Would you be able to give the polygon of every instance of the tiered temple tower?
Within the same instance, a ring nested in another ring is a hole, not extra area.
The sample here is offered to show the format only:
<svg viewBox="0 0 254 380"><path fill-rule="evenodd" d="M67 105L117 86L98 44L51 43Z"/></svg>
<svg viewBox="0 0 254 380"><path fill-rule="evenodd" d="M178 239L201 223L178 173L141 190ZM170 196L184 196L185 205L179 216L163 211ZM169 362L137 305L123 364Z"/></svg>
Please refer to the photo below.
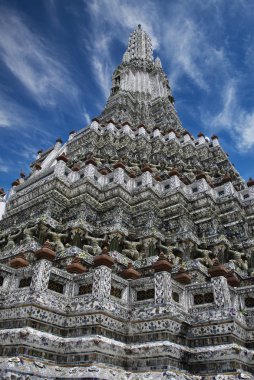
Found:
<svg viewBox="0 0 254 380"><path fill-rule="evenodd" d="M139 25L130 37L128 47L122 62L113 74L111 93L104 110L89 126L77 132L71 132L67 142L58 141L47 150L39 152L36 161L31 164L31 173L14 181L1 222L0 251L0 371L2 379L176 379L214 379L219 380L253 379L254 363L254 180L245 183L228 158L215 135L208 139L200 132L197 138L183 128L175 110L173 95L159 58L154 60L150 38ZM5 197L4 191L0 190L1 210Z"/></svg>

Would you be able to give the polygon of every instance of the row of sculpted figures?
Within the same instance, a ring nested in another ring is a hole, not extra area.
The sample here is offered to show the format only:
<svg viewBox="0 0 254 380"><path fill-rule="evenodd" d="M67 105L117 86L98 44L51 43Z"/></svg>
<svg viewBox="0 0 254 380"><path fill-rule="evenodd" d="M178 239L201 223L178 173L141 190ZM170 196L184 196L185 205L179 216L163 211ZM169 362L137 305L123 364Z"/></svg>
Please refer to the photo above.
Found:
<svg viewBox="0 0 254 380"><path fill-rule="evenodd" d="M28 222L26 226L21 228L14 228L7 233L3 233L0 237L0 251L14 251L19 246L29 246L32 242L41 245L47 240L52 243L59 257L63 257L66 250L71 247L76 247L83 251L93 255L99 255L106 244L110 251L115 251L132 260L136 260L159 255L162 251L174 265L182 265L184 261L192 260L196 260L208 268L212 266L215 260L219 260L222 264L230 262L240 269L244 271L252 272L254 265L252 251L240 247L232 247L226 237L222 235L218 237L217 242L210 244L204 242L198 244L190 240L179 240L174 242L166 239L163 241L153 235L138 237L133 234L126 236L121 232L117 231L112 231L100 234L92 229L77 226L65 228L61 224L53 227L41 221L37 223Z"/></svg>

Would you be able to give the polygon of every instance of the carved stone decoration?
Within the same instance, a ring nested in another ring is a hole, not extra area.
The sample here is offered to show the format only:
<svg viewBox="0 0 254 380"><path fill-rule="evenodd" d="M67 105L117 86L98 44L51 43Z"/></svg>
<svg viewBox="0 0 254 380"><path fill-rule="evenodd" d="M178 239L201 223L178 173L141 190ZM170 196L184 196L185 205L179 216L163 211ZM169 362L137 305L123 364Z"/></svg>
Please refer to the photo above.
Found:
<svg viewBox="0 0 254 380"><path fill-rule="evenodd" d="M104 247L100 255L95 256L94 261L94 265L95 267L102 266L106 266L111 269L114 264L114 259L109 255L108 248L106 247Z"/></svg>
<svg viewBox="0 0 254 380"><path fill-rule="evenodd" d="M178 272L173 274L173 279L183 284L189 284L191 281L191 277L188 273L184 268L180 267Z"/></svg>
<svg viewBox="0 0 254 380"><path fill-rule="evenodd" d="M77 257L76 257L72 260L71 264L67 265L66 270L70 273L81 274L87 271L87 268L82 264L80 259Z"/></svg>
<svg viewBox="0 0 254 380"><path fill-rule="evenodd" d="M28 266L29 264L30 263L26 260L25 255L23 252L21 252L14 258L10 261L10 265L11 267L16 269L19 268L23 268Z"/></svg>
<svg viewBox="0 0 254 380"><path fill-rule="evenodd" d="M87 164L85 165L89 165L90 164L94 166L97 166L97 163L95 159L91 156L91 157L88 158L85 163Z"/></svg>
<svg viewBox="0 0 254 380"><path fill-rule="evenodd" d="M123 162L119 160L119 161L116 162L113 166L115 169L120 168L125 169L125 166Z"/></svg>
<svg viewBox="0 0 254 380"><path fill-rule="evenodd" d="M47 259L39 259L35 264L34 269L34 273L32 279L32 281L30 287L32 291L37 292L43 292L47 289L50 276L51 266L52 268L52 262Z"/></svg>
<svg viewBox="0 0 254 380"><path fill-rule="evenodd" d="M162 271L155 273L154 279L155 291L155 303L158 304L162 304L168 302L172 299L172 285L171 274L167 271Z"/></svg>
<svg viewBox="0 0 254 380"><path fill-rule="evenodd" d="M102 175L106 175L110 173L110 169L106 167L101 167L103 168L99 169L99 171Z"/></svg>
<svg viewBox="0 0 254 380"><path fill-rule="evenodd" d="M121 272L121 276L125 279L129 280L132 279L137 279L141 277L141 273L136 270L133 266L132 263L128 263L128 268L124 270Z"/></svg>
<svg viewBox="0 0 254 380"><path fill-rule="evenodd" d="M172 265L163 253L161 252L157 261L153 263L153 267L155 271L155 272L159 272L164 271L171 272L172 268Z"/></svg>
<svg viewBox="0 0 254 380"><path fill-rule="evenodd" d="M66 163L68 162L68 158L65 153L63 153L57 157L56 160L58 161L62 161Z"/></svg>
<svg viewBox="0 0 254 380"><path fill-rule="evenodd" d="M50 241L46 241L41 249L38 250L34 253L36 257L38 260L45 259L51 261L53 261L55 258L56 254L54 250L53 251L53 246L48 242Z"/></svg>
<svg viewBox="0 0 254 380"><path fill-rule="evenodd" d="M211 277L223 276L226 277L228 276L228 272L226 268L225 268L223 264L220 264L218 260L215 260L213 265L212 267L208 269L208 273L209 273Z"/></svg>
<svg viewBox="0 0 254 380"><path fill-rule="evenodd" d="M141 170L143 173L148 172L152 173L152 169L150 165L148 164L144 164L142 168L141 169Z"/></svg>
<svg viewBox="0 0 254 380"><path fill-rule="evenodd" d="M236 274L232 271L228 271L227 276L227 281L230 286L235 287L239 286L240 285L240 281Z"/></svg>
<svg viewBox="0 0 254 380"><path fill-rule="evenodd" d="M95 268L93 276L93 286L92 293L95 299L102 300L107 299L110 297L111 285L111 270L108 266L101 265L96 268Z"/></svg>
<svg viewBox="0 0 254 380"><path fill-rule="evenodd" d="M229 290L227 282L227 279L223 276L217 276L211 279L214 287L214 295L215 303L217 306L222 308L227 307L229 306L231 302Z"/></svg>

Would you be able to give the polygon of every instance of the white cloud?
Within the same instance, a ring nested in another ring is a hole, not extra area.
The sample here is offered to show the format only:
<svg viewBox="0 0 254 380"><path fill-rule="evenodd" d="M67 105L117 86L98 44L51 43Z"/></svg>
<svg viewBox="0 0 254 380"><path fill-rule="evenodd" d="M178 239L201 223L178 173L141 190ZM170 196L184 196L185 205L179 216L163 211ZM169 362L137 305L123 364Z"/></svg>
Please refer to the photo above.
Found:
<svg viewBox="0 0 254 380"><path fill-rule="evenodd" d="M10 99L6 98L3 94L1 94L0 103L0 128L18 129L21 130L28 124L30 124L29 121L28 113L26 113L24 109Z"/></svg>
<svg viewBox="0 0 254 380"><path fill-rule="evenodd" d="M0 165L0 172L2 172L7 173L9 170L8 166L1 164Z"/></svg>
<svg viewBox="0 0 254 380"><path fill-rule="evenodd" d="M234 140L239 151L244 152L249 151L254 145L254 110L248 111L242 108L240 104L239 100L237 96L240 92L238 89L238 83L234 80L230 80L226 85L223 90L221 96L222 102L222 106L220 111L214 116L210 116L206 115L204 119L209 127L214 129L220 130L224 130L230 134L232 139Z"/></svg>
<svg viewBox="0 0 254 380"><path fill-rule="evenodd" d="M11 116L13 115L9 115L7 111L6 113L6 110L2 109L0 109L0 128L9 127L12 123L10 117Z"/></svg>
<svg viewBox="0 0 254 380"><path fill-rule="evenodd" d="M85 120L86 123L89 124L91 123L91 118L85 107L83 107L83 116Z"/></svg>
<svg viewBox="0 0 254 380"><path fill-rule="evenodd" d="M21 142L19 145L19 149L18 154L21 158L21 159L25 160L26 163L28 159L30 161L31 161L35 159L37 155L38 154L36 154L39 148L39 147L35 145L31 142L25 141L27 142ZM21 162L22 164L22 161Z"/></svg>
<svg viewBox="0 0 254 380"><path fill-rule="evenodd" d="M138 24L142 24L142 27L150 34L154 48L157 48L159 44L154 28L155 23L160 20L159 19L158 11L155 3L149 0L143 2L139 2L132 0L125 2L118 0L92 0L87 4L90 13L97 23L95 26L98 28L98 23L104 25L109 23L113 28L114 32L113 36L117 38L126 44L126 31L128 32L138 26Z"/></svg>
<svg viewBox="0 0 254 380"><path fill-rule="evenodd" d="M165 33L162 37L163 45L165 49L165 53L170 64L171 69L170 74L170 81L175 87L185 74L187 76L192 80L194 84L204 90L209 90L211 78L212 78L218 67L220 67L220 72L225 72L228 62L222 49L215 48L207 39L204 31L190 18L185 18L184 13L175 19L167 26L165 24Z"/></svg>
<svg viewBox="0 0 254 380"><path fill-rule="evenodd" d="M0 157L0 172L5 173L7 173L9 171L9 167L7 163Z"/></svg>
<svg viewBox="0 0 254 380"><path fill-rule="evenodd" d="M5 129L12 130L16 130L17 136L22 132L22 139L28 138L29 139L33 139L34 136L37 135L43 136L43 140L49 141L52 139L52 135L44 126L41 120L37 118L33 111L25 107L20 105L12 99L0 92L0 128ZM3 143L4 138L3 136L0 142Z"/></svg>
<svg viewBox="0 0 254 380"><path fill-rule="evenodd" d="M53 48L49 43L33 33L18 14L1 7L0 18L0 57L9 69L20 81L33 96L33 97L40 105L55 106L59 101L59 96L67 98L71 101L76 101L78 96L78 92L77 88L73 82L67 69L54 55Z"/></svg>
<svg viewBox="0 0 254 380"><path fill-rule="evenodd" d="M106 36L102 36L104 37L97 39L93 39L92 45L87 45L90 55L90 60L95 77L95 78L101 89L105 97L109 96L109 92L111 87L111 78L113 70L113 64L109 52L108 44L110 43L107 41L111 39Z"/></svg>

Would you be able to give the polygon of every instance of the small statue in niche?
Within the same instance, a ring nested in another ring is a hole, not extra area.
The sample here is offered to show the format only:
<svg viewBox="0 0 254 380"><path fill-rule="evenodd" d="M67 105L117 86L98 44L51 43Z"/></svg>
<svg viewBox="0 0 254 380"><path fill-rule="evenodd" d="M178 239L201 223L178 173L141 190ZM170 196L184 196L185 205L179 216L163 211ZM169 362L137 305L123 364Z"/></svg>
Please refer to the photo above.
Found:
<svg viewBox="0 0 254 380"><path fill-rule="evenodd" d="M103 238L91 236L87 236L86 238L89 243L90 244L87 244L83 245L83 249L84 251L87 250L90 254L95 255L99 255L102 251L101 247L106 240L104 236Z"/></svg>
<svg viewBox="0 0 254 380"><path fill-rule="evenodd" d="M141 246L141 243L139 242L134 241L124 240L124 245L128 247L122 250L122 254L134 260L136 260L138 259L140 254L137 248Z"/></svg>
<svg viewBox="0 0 254 380"><path fill-rule="evenodd" d="M80 248L81 248L81 236L79 232L80 231L78 231L73 232L72 230L73 235L72 236L72 245L77 247Z"/></svg>
<svg viewBox="0 0 254 380"><path fill-rule="evenodd" d="M160 253L161 252L163 252L166 256L169 252L169 247L166 245L162 244L161 240L159 240L158 244L157 242L157 247Z"/></svg>
<svg viewBox="0 0 254 380"><path fill-rule="evenodd" d="M110 251L119 251L119 238L116 236L115 236L111 239L110 244Z"/></svg>
<svg viewBox="0 0 254 380"><path fill-rule="evenodd" d="M229 255L229 262L232 262L236 264L240 269L245 270L247 271L249 266L247 257L245 253L237 251L231 250L228 251Z"/></svg>
<svg viewBox="0 0 254 380"><path fill-rule="evenodd" d="M28 244L35 240L34 237L35 237L35 233L38 229L38 226L30 222L24 227L23 231L24 237L22 241L23 243Z"/></svg>
<svg viewBox="0 0 254 380"><path fill-rule="evenodd" d="M230 243L224 234L221 234L218 239L217 243L214 245L212 249L214 256L218 257L220 262L223 263L228 261L227 254L228 250L230 246Z"/></svg>
<svg viewBox="0 0 254 380"><path fill-rule="evenodd" d="M148 257L153 256L157 255L156 254L156 250L157 252L156 248L156 244L155 246L154 242L151 242L148 247Z"/></svg>
<svg viewBox="0 0 254 380"><path fill-rule="evenodd" d="M48 231L47 234L51 237L54 244L55 244L56 250L59 253L63 252L65 249L65 247L62 241L63 238L67 238L68 236L68 234L67 233L63 233L59 232L62 230L60 228L56 228L56 230L54 231Z"/></svg>
<svg viewBox="0 0 254 380"><path fill-rule="evenodd" d="M94 239L93 240L91 239L92 254L95 255L93 256L100 255L102 251L102 250L99 244L98 245L98 240Z"/></svg>
<svg viewBox="0 0 254 380"><path fill-rule="evenodd" d="M180 250L184 252L184 259L187 260L189 259L194 246L195 246L195 243L191 240L189 238L178 243L178 246Z"/></svg>
<svg viewBox="0 0 254 380"><path fill-rule="evenodd" d="M169 251L168 258L174 265L178 265L182 264L183 258L183 254L181 250L174 246L169 246Z"/></svg>
<svg viewBox="0 0 254 380"><path fill-rule="evenodd" d="M15 229L13 232L8 234L7 239L7 243L5 248L8 250L14 249L16 245L15 240L16 239L22 234L22 229Z"/></svg>
<svg viewBox="0 0 254 380"><path fill-rule="evenodd" d="M86 232L82 229L78 227L79 228L72 228L71 231L71 245L74 246L75 246L81 249L82 247L82 240L83 242L85 235L86 237L87 232Z"/></svg>
<svg viewBox="0 0 254 380"><path fill-rule="evenodd" d="M92 245L91 243L88 243L88 239L86 238L83 240L84 244L82 244L82 249L84 252L88 252L89 254L93 254L93 250ZM89 240L91 240L90 238Z"/></svg>
<svg viewBox="0 0 254 380"><path fill-rule="evenodd" d="M193 249L192 254L193 259L195 259L205 266L209 268L212 267L212 266L214 262L214 255L211 251L207 249L203 249L196 247Z"/></svg>
<svg viewBox="0 0 254 380"><path fill-rule="evenodd" d="M143 238L142 241L142 247L140 253L141 257L146 258L146 257L157 256L159 253L160 252L158 247L156 245L157 241L158 240L152 237L148 237L150 238Z"/></svg>
<svg viewBox="0 0 254 380"><path fill-rule="evenodd" d="M243 270L248 271L250 267L250 258L251 258L249 254L247 253L246 253L242 256L243 262Z"/></svg>
<svg viewBox="0 0 254 380"><path fill-rule="evenodd" d="M122 235L120 234L112 234L109 239L110 249L110 251L116 251L121 252L122 250Z"/></svg>
<svg viewBox="0 0 254 380"><path fill-rule="evenodd" d="M41 221L38 225L38 241L40 245L43 245L46 240L47 236L47 234L49 227L42 222Z"/></svg>

